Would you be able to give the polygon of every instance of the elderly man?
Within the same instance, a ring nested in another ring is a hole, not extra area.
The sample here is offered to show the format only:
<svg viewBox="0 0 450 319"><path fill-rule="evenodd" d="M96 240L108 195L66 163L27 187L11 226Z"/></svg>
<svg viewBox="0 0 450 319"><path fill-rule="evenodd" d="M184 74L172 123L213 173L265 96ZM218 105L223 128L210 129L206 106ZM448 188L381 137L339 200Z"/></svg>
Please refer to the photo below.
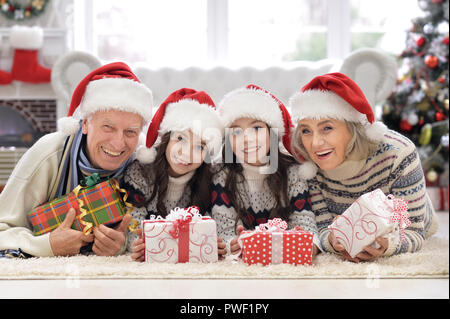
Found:
<svg viewBox="0 0 450 319"><path fill-rule="evenodd" d="M82 80L74 91L69 110L68 117L58 120L59 131L42 137L25 153L15 168L0 196L0 252L14 251L35 256L45 256L74 255L80 253L80 249L90 250L90 246L95 254L111 256L120 252L125 242L125 234L130 218L127 214L116 228L110 228L103 225L95 228L92 234L86 235L82 232L69 228L75 219L75 211L70 209L64 222L52 232L39 236L34 236L27 218L27 213L34 208L55 198L68 194L86 177L96 172L103 178L116 178L120 181L124 169L131 161L138 142L141 131L152 115L153 100L151 91L141 83L126 64L118 62L105 65L93 71Z"/></svg>

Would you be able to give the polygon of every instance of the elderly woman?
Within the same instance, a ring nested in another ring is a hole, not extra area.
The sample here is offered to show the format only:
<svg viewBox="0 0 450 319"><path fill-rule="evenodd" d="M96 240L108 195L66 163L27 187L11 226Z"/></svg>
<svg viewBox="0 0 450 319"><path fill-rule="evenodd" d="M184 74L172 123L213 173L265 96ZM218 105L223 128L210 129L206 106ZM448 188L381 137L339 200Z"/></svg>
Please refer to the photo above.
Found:
<svg viewBox="0 0 450 319"><path fill-rule="evenodd" d="M421 249L424 239L434 234L438 226L434 210L426 191L424 175L415 145L407 138L396 132L387 129L383 123L374 121L374 114L362 91L350 78L340 73L330 73L315 78L290 98L290 103L293 120L296 126L292 141L293 148L296 152L296 159L300 162L309 161L303 165L310 165L315 175L308 181L313 211L316 217L322 251L342 254L346 259L356 262L373 260L381 256L389 256L406 252L413 252ZM402 241L398 230L385 237L377 237L378 248L368 246L354 258L350 257L342 245L338 243L327 227L332 223L335 217L341 214L360 196L379 188L386 194L392 194L408 201L411 225L405 229L406 241Z"/></svg>

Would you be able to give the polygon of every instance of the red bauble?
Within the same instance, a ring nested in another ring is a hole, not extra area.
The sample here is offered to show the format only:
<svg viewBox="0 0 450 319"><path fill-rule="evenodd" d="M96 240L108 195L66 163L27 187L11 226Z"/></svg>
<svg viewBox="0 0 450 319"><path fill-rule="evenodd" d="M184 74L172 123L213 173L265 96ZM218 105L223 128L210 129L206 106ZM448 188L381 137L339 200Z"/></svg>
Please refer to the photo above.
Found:
<svg viewBox="0 0 450 319"><path fill-rule="evenodd" d="M438 111L435 115L435 117L436 121L440 121L445 120L445 115L443 113L439 112Z"/></svg>
<svg viewBox="0 0 450 319"><path fill-rule="evenodd" d="M408 132L412 130L413 126L409 124L408 120L407 119L403 119L400 123L400 125L399 126L402 131Z"/></svg>
<svg viewBox="0 0 450 319"><path fill-rule="evenodd" d="M441 77L438 79L441 84L444 84L445 82L445 77L441 76L443 77Z"/></svg>
<svg viewBox="0 0 450 319"><path fill-rule="evenodd" d="M424 37L420 36L416 41L417 46L421 47L426 43L426 39Z"/></svg>
<svg viewBox="0 0 450 319"><path fill-rule="evenodd" d="M429 68L433 69L437 67L439 62L437 57L432 55L429 55L425 57L425 63Z"/></svg>
<svg viewBox="0 0 450 319"><path fill-rule="evenodd" d="M448 45L449 45L449 36L446 36L442 41L443 44Z"/></svg>
<svg viewBox="0 0 450 319"><path fill-rule="evenodd" d="M443 0L432 0L430 1L434 4L437 4L442 3Z"/></svg>

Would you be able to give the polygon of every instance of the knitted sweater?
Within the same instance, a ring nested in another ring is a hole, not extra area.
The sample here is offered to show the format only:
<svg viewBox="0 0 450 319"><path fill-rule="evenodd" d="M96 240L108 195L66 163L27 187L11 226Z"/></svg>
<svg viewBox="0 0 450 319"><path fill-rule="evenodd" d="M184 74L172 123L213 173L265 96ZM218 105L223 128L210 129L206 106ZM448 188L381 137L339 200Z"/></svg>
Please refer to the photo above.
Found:
<svg viewBox="0 0 450 319"><path fill-rule="evenodd" d="M242 197L243 203L240 204L245 208L247 215L244 220L239 219L236 211L230 201L229 196L224 189L226 180L229 170L225 169L220 170L213 175L211 216L217 222L218 235L227 244L228 252L231 240L236 236L236 226L243 225L245 229L254 229L258 224L266 223L270 215L270 211L275 205L275 199L271 193L266 180L271 176L268 174L261 174L258 167L243 164L244 183L238 183L237 187ZM289 205L292 211L287 221L289 230L297 225L314 234L315 240L318 233L314 215L311 209L307 186L306 182L300 179L298 172L298 165L291 165L288 170L288 191ZM318 239L314 242L319 245Z"/></svg>
<svg viewBox="0 0 450 319"><path fill-rule="evenodd" d="M435 233L438 226L434 210L430 200L426 192L424 175L422 169L420 159L414 144L408 139L397 132L389 130L385 135L384 139L379 143L377 151L364 160L356 160L354 155L350 154L348 159L335 169L327 171L319 170L315 178L308 181L312 207L316 217L322 250L336 253L330 244L328 238L329 232L327 228L332 222L335 216L340 215L357 199L362 195L379 188L386 194L391 194L396 197L406 199L408 203L411 224L405 231L406 241L402 242L399 230L388 236L389 246L383 256L388 256L406 252L413 252L421 249L424 239Z"/></svg>
<svg viewBox="0 0 450 319"><path fill-rule="evenodd" d="M145 179L140 172L139 166L141 165L138 161L134 161L127 169L124 176L124 186L127 190L132 201L139 201L148 200L152 194L155 183L154 178L150 177L150 181ZM185 187L194 174L195 170L182 176L177 178L169 176L168 187L164 201L167 212L177 207L188 207L190 204L191 190ZM144 220L150 218L150 215L159 215L157 209L158 195L156 195L153 200L149 202L147 206L139 208L135 207L131 212L132 218L140 223ZM127 236L127 250L132 252L132 244L138 237L134 234L128 231Z"/></svg>
<svg viewBox="0 0 450 319"><path fill-rule="evenodd" d="M27 217L27 213L32 209L52 199L49 196L58 179L57 173L67 135L60 132L57 132L45 135L36 142L23 156L14 169L3 191L0 195L0 250L9 249L20 249L25 252L34 256L41 257L53 256L53 252L49 240L49 233L39 236L34 236L32 229Z"/></svg>

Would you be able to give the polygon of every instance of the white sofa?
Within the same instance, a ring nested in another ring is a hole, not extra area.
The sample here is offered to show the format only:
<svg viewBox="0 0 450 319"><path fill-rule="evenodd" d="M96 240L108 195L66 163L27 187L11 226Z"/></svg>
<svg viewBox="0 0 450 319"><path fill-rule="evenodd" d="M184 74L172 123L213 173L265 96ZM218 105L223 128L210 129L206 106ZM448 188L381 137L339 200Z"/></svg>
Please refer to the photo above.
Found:
<svg viewBox="0 0 450 319"><path fill-rule="evenodd" d="M136 66L130 65L139 79L152 90L154 97L154 104L157 108L163 100L173 91L185 87L206 91L217 104L227 92L251 83L258 85L270 91L287 105L290 96L299 90L315 76L331 72L339 71L351 77L362 89L371 105L375 105L389 96L396 82L397 72L395 59L390 55L374 49L361 49L353 52L342 61L332 60L323 60L316 62L299 61L285 66L269 66L263 69L248 67L234 69L223 67L216 67L208 69L193 67L182 69L167 68L151 69L143 65ZM102 65L99 59L88 53L73 51L62 56L55 62L52 72L52 86L58 98L58 106L63 109L58 110L58 117L63 116L67 112L73 90L81 79L90 71Z"/></svg>

